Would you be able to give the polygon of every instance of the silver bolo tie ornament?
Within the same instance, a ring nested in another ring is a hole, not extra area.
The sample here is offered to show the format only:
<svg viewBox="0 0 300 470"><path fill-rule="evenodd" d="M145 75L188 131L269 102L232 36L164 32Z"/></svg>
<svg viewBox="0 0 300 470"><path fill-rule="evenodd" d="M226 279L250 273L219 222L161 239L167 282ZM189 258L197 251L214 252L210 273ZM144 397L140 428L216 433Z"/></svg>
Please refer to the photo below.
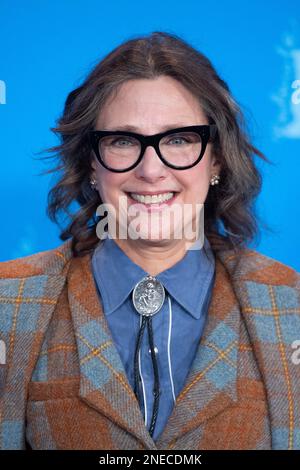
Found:
<svg viewBox="0 0 300 470"><path fill-rule="evenodd" d="M132 293L132 299L135 310L142 316L142 321L137 340L134 359L134 375L135 385L134 392L139 403L141 403L140 396L140 379L138 363L138 356L146 324L148 329L149 342L154 374L154 387L153 391L154 395L154 402L152 418L149 430L149 432L152 438L155 426L158 412L160 390L158 369L156 355L154 350L154 346L152 324L152 316L159 312L164 303L165 297L165 289L161 282L152 276L148 275L136 284Z"/></svg>

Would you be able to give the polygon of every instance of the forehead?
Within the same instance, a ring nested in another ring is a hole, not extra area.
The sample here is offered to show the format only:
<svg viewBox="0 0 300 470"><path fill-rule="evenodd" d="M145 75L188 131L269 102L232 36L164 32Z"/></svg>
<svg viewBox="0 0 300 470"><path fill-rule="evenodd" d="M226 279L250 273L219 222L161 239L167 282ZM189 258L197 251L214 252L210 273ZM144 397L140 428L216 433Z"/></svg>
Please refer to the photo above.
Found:
<svg viewBox="0 0 300 470"><path fill-rule="evenodd" d="M154 123L166 124L166 120L172 118L172 122L187 121L184 123L188 125L205 120L205 116L200 104L199 99L178 81L170 77L162 76L154 79L138 79L130 80L122 84L111 94L100 111L97 120L98 124L112 125L125 123L137 127L140 123L149 124Z"/></svg>

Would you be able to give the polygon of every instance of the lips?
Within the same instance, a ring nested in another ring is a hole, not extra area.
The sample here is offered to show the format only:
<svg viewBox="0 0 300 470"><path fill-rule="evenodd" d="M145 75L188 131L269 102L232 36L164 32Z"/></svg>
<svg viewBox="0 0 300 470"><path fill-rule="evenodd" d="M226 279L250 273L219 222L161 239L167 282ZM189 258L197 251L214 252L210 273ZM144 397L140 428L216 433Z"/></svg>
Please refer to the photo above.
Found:
<svg viewBox="0 0 300 470"><path fill-rule="evenodd" d="M166 190L148 191L140 191L136 190L132 191L126 191L126 194L130 195L131 194L137 194L146 196L147 195L157 195L166 193L170 193L170 192L174 193L178 193L180 191L176 191L171 189L170 190Z"/></svg>
<svg viewBox="0 0 300 470"><path fill-rule="evenodd" d="M164 208L173 204L177 197L179 193L180 192L171 191L167 191L168 192L173 192L174 194L172 198L162 202L148 203L146 204L142 202L137 201L131 197L131 193L126 193L128 198L129 204L130 205L139 205L139 208L140 206L142 210L150 211L148 212L160 210ZM136 193L138 192L134 191L135 194L148 195L150 195L150 192L146 193L145 192L141 193ZM152 195L166 193L166 191L162 191L155 193L151 192Z"/></svg>

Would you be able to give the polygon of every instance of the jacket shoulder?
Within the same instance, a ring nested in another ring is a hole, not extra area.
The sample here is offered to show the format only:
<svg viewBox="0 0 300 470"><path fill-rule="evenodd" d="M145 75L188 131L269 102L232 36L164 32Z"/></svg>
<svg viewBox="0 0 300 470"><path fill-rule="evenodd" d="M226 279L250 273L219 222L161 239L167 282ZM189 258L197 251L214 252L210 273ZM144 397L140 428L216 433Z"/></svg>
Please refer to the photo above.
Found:
<svg viewBox="0 0 300 470"><path fill-rule="evenodd" d="M249 248L244 248L237 252L230 250L225 250L219 253L219 256L233 280L247 280L265 284L276 285L286 285L300 288L300 273L295 270L294 268L279 261L271 257Z"/></svg>
<svg viewBox="0 0 300 470"><path fill-rule="evenodd" d="M45 336L60 294L66 282L65 272L68 268L71 257L71 241L67 241L55 249L44 251L28 256L0 263L0 342L2 346L0 384L0 426L2 438L0 445L0 449L25 449L25 421L28 384L32 376L33 370L40 353Z"/></svg>
<svg viewBox="0 0 300 470"><path fill-rule="evenodd" d="M39 252L34 254L11 260L0 262L0 279L21 278L45 274L60 274L68 263L72 257L71 244L71 240L68 240L56 248Z"/></svg>

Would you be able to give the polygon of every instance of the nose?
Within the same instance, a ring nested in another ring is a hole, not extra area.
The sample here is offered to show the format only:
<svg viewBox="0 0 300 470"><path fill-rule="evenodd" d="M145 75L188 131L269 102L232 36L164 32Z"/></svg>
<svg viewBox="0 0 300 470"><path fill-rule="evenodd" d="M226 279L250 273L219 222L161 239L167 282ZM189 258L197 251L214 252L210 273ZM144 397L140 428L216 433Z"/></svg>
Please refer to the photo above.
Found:
<svg viewBox="0 0 300 470"><path fill-rule="evenodd" d="M161 177L165 176L168 172L168 167L161 161L154 148L149 145L145 150L143 157L141 161L135 169L137 177L144 178L150 180L154 180Z"/></svg>

